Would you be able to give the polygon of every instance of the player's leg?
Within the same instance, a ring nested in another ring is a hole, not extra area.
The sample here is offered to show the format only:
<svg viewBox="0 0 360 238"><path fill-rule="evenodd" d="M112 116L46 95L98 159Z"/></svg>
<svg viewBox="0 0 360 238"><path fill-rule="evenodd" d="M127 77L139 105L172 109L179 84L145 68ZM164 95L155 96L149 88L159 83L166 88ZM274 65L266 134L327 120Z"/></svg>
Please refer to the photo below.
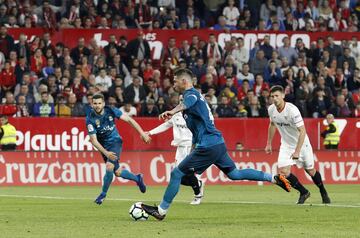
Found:
<svg viewBox="0 0 360 238"><path fill-rule="evenodd" d="M328 204L332 202L331 201L325 188L323 183L321 174L314 168L314 158L313 151L310 144L310 146L305 147L302 153L300 158L303 160L303 166L305 170L311 177L315 185L319 188L321 196L322 196L322 201L324 204Z"/></svg>
<svg viewBox="0 0 360 238"><path fill-rule="evenodd" d="M194 198L191 202L190 204L195 205L199 205L203 196L203 186L204 188L203 182L196 177L195 173L190 173L192 174L187 174L182 177L181 181L181 185L188 186L189 186L193 189L194 193ZM175 160L176 162L176 166L178 166L190 152L191 150L191 146L178 146L176 152Z"/></svg>
<svg viewBox="0 0 360 238"><path fill-rule="evenodd" d="M284 189L288 192L290 191L290 185L287 180L283 177L278 175L272 175L268 173L261 171L253 169L237 169L234 162L230 157L227 152L225 145L221 149L217 150L220 152L219 159L214 164L222 171L232 180L240 180L263 181L267 181L278 185Z"/></svg>
<svg viewBox="0 0 360 238"><path fill-rule="evenodd" d="M114 166L113 170L116 176L136 182L141 192L144 193L146 192L146 186L144 183L142 174L138 174L136 175L128 170L126 169L121 169L119 164L120 156L122 148L121 145L118 145L115 149L114 147L115 152L117 155L119 159L115 161L112 161L110 162L114 164Z"/></svg>
<svg viewBox="0 0 360 238"><path fill-rule="evenodd" d="M303 204L304 203L306 199L310 197L310 193L301 183L295 175L291 173L291 166L297 163L291 158L292 152L293 154L293 149L287 148L282 146L280 149L278 159L278 173L286 177L286 178L290 183L292 187L298 191L299 191L300 195L297 203L299 204Z"/></svg>
<svg viewBox="0 0 360 238"><path fill-rule="evenodd" d="M110 162L106 162L106 169L105 174L103 180L102 191L98 197L96 198L94 202L99 205L101 205L106 197L106 195L113 179L113 170L115 166ZM105 157L104 159L106 159Z"/></svg>
<svg viewBox="0 0 360 238"><path fill-rule="evenodd" d="M163 197L162 201L158 207L154 206L150 206L142 203L142 208L150 215L154 217L159 220L163 220L172 202L179 190L180 184L181 184L181 180L184 175L189 174L196 172L200 173L206 170L214 161L213 156L209 150L205 149L199 149L197 148L188 155L179 165L180 166L175 167L171 174L170 180Z"/></svg>

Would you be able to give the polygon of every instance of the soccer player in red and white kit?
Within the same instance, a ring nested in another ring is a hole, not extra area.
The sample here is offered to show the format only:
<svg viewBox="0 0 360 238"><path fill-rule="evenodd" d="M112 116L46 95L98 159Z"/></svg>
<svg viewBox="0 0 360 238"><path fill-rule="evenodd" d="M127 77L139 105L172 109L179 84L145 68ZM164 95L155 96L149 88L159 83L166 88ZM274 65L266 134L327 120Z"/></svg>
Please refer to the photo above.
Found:
<svg viewBox="0 0 360 238"><path fill-rule="evenodd" d="M278 159L278 172L286 177L291 184L291 186L300 192L300 196L297 203L302 204L310 197L310 193L299 181L295 175L291 173L291 166L295 164L299 167L303 167L305 170L311 177L315 185L319 188L322 197L322 201L325 205L331 202L323 183L321 175L314 167L314 157L313 150L306 132L303 119L298 108L294 105L284 100L285 96L283 86L273 86L270 90L270 96L273 100L273 104L269 106L268 111L270 122L268 130L268 135L267 144L265 149L266 153L271 153L272 149L272 142L276 129L277 128L281 136L281 144Z"/></svg>

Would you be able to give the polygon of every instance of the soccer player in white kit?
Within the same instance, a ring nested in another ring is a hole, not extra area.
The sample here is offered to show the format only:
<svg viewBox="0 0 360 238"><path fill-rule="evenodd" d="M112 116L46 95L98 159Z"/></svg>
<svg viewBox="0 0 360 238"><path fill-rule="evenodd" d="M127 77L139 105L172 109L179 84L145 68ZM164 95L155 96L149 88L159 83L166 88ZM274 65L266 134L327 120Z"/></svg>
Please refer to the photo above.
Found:
<svg viewBox="0 0 360 238"><path fill-rule="evenodd" d="M179 113L174 114L172 118L155 128L149 131L149 135L154 135L159 134L167 130L172 127L173 129L173 139L170 145L177 147L175 159L176 166L178 166L183 159L191 152L192 146L192 133L187 127L186 123L183 117L181 112L177 112ZM204 192L204 182L200 179L197 178L195 174L190 175L182 177L181 184L187 186L191 186L194 192L194 198L190 204L195 205L200 205Z"/></svg>
<svg viewBox="0 0 360 238"><path fill-rule="evenodd" d="M320 173L314 168L314 157L313 150L306 132L303 119L297 107L290 103L284 101L285 96L283 86L273 86L270 90L270 96L273 100L273 104L269 106L268 111L270 122L268 130L268 135L267 144L265 149L266 153L271 153L272 149L272 142L276 129L277 128L281 136L281 144L278 159L278 172L286 177L291 184L291 186L300 192L300 196L297 203L302 205L310 196L310 192L300 183L295 175L291 173L291 166L295 164L299 167L303 167L305 170L311 177L315 185L319 188L322 197L322 201L325 205L331 202L323 183Z"/></svg>

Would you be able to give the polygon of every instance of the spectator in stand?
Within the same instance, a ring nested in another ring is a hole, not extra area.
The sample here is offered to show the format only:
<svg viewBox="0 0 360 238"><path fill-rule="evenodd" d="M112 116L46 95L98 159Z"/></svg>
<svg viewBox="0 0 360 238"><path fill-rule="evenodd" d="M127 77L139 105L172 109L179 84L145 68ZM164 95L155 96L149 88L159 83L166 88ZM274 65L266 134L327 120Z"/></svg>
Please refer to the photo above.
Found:
<svg viewBox="0 0 360 238"><path fill-rule="evenodd" d="M350 92L354 92L360 89L360 70L359 68L355 68L353 75L347 79L347 87Z"/></svg>
<svg viewBox="0 0 360 238"><path fill-rule="evenodd" d="M4 69L1 71L0 76L0 81L1 91L0 96L4 96L6 92L11 91L9 92L14 92L14 91L16 84L16 80L14 72L14 70L11 66L9 61L6 61Z"/></svg>
<svg viewBox="0 0 360 238"><path fill-rule="evenodd" d="M213 59L216 64L216 65L220 65L222 58L223 50L219 45L216 40L216 36L214 34L210 33L209 36L209 41L206 45L203 50L203 58L208 60L206 62L208 63L210 59Z"/></svg>
<svg viewBox="0 0 360 238"><path fill-rule="evenodd" d="M240 37L236 40L237 46L234 50L233 49L231 54L234 58L234 60L238 70L240 71L242 68L243 64L245 64L249 62L249 50L244 47L244 39Z"/></svg>
<svg viewBox="0 0 360 238"><path fill-rule="evenodd" d="M227 0L228 4L223 10L223 14L226 19L226 24L235 27L239 18L240 14L239 10L235 5L234 7L235 1L233 0Z"/></svg>
<svg viewBox="0 0 360 238"><path fill-rule="evenodd" d="M155 106L155 101L153 99L149 98L150 99L147 99L146 103L143 104L141 110L140 116L147 117L158 117L159 115L159 111L156 105Z"/></svg>
<svg viewBox="0 0 360 238"><path fill-rule="evenodd" d="M228 97L224 95L225 96L221 96L221 102L216 109L216 116L220 118L225 117L234 117L234 112L233 108L228 104L230 104L229 101Z"/></svg>
<svg viewBox="0 0 360 238"><path fill-rule="evenodd" d="M265 68L264 73L264 78L265 82L269 83L271 87L272 86L277 85L282 85L282 77L280 68L277 68L276 66L276 62L272 60L270 61L269 62L269 66Z"/></svg>
<svg viewBox="0 0 360 238"><path fill-rule="evenodd" d="M257 96L255 96L250 99L249 105L246 109L247 112L249 117L267 117L267 109L263 108L260 104Z"/></svg>
<svg viewBox="0 0 360 238"><path fill-rule="evenodd" d="M338 118L351 117L352 112L351 111L349 107L347 102L345 100L345 96L341 94L339 94L336 98L336 102L334 106L330 109L330 113L334 115L334 116Z"/></svg>
<svg viewBox="0 0 360 238"><path fill-rule="evenodd" d="M126 51L128 55L128 64L135 58L140 59L138 60L143 61L145 59L149 59L150 57L150 47L148 42L144 39L144 35L143 31L139 31L137 34L137 38L129 42L126 48Z"/></svg>
<svg viewBox="0 0 360 238"><path fill-rule="evenodd" d="M268 60L272 57L272 53L274 50L273 46L270 45L270 36L268 35L267 34L264 38L263 43L264 44L260 45L259 49L263 51L264 53L265 58Z"/></svg>
<svg viewBox="0 0 360 238"><path fill-rule="evenodd" d="M108 92L109 88L112 86L112 82L111 78L107 75L107 72L105 68L101 68L103 69L100 69L100 73L99 74L95 79L96 84L101 84L103 87L105 92Z"/></svg>
<svg viewBox="0 0 360 238"><path fill-rule="evenodd" d="M58 101L55 107L55 113L57 117L70 117L71 115L71 109L66 104L66 100L64 96L60 96L59 98L58 96Z"/></svg>
<svg viewBox="0 0 360 238"><path fill-rule="evenodd" d="M0 52L2 52L5 56L5 58L8 58L11 50L14 48L14 41L13 37L8 34L7 31L7 27L6 27L3 25L1 25L0 28ZM2 6L4 6L3 4ZM1 10L1 6L0 8Z"/></svg>
<svg viewBox="0 0 360 238"><path fill-rule="evenodd" d="M31 71L35 73L39 76L41 75L42 70L46 65L46 60L45 56L43 56L42 50L39 48L38 47L35 51L34 55L31 58L30 63L31 67Z"/></svg>
<svg viewBox="0 0 360 238"><path fill-rule="evenodd" d="M343 48L344 52L338 59L337 65L338 67L342 67L344 63L344 62L348 62L350 71L354 71L356 67L356 63L354 58L351 56L351 52L350 48Z"/></svg>
<svg viewBox="0 0 360 238"><path fill-rule="evenodd" d="M78 41L78 45L74 48L71 51L70 55L72 60L74 61L75 65L81 64L79 63L82 61L80 61L83 56L89 57L91 55L91 51L85 46L85 39L82 37L80 37Z"/></svg>
<svg viewBox="0 0 360 238"><path fill-rule="evenodd" d="M279 57L281 58L285 57L288 59L289 65L291 65L292 66L295 62L296 58L298 58L298 54L294 48L290 46L290 41L289 37L284 37L283 40L283 46L278 49Z"/></svg>
<svg viewBox="0 0 360 238"><path fill-rule="evenodd" d="M54 104L49 102L49 96L48 92L45 91L41 93L41 101L37 102L34 106L33 112L33 116L38 117L51 117L55 116L55 113Z"/></svg>
<svg viewBox="0 0 360 238"><path fill-rule="evenodd" d="M328 44L325 48L325 50L328 50L330 54L330 58L334 58L338 59L343 53L342 47L336 44L335 44L333 36L328 36L327 38ZM347 55L350 56L350 53Z"/></svg>
<svg viewBox="0 0 360 238"><path fill-rule="evenodd" d="M242 66L242 70L238 73L236 77L237 77L238 81L238 86L242 85L243 80L247 80L250 84L251 87L253 85L255 81L254 74L250 72L250 68L248 63L244 63Z"/></svg>
<svg viewBox="0 0 360 238"><path fill-rule="evenodd" d="M276 8L273 4L273 1L271 0L266 0L265 3L262 4L260 10L260 19L266 22L270 17L270 15L271 11L275 11L276 13Z"/></svg>
<svg viewBox="0 0 360 238"><path fill-rule="evenodd" d="M74 93L70 93L68 97L68 102L67 106L71 109L71 116L74 117L81 117L85 116L85 111L83 105L79 102L78 102L75 94Z"/></svg>
<svg viewBox="0 0 360 238"><path fill-rule="evenodd" d="M136 104L143 103L146 98L146 93L144 87L141 85L139 77L135 77L134 79L133 77L133 83L126 87L124 93L124 100L128 102L133 102Z"/></svg>
<svg viewBox="0 0 360 238"><path fill-rule="evenodd" d="M29 117L31 114L30 107L29 109L27 102L26 104L26 99L25 95L20 94L17 99L17 110L15 115L13 116L18 117Z"/></svg>
<svg viewBox="0 0 360 238"><path fill-rule="evenodd" d="M133 104L129 102L125 102L125 103L121 108L120 106L120 111L123 113L128 115L129 116L133 117L137 116L137 112L136 108L132 105Z"/></svg>
<svg viewBox="0 0 360 238"><path fill-rule="evenodd" d="M330 109L331 105L331 101L329 97L327 97L323 89L319 87L314 90L314 96L309 105L309 107L312 117L315 118L325 117L327 113Z"/></svg>
<svg viewBox="0 0 360 238"><path fill-rule="evenodd" d="M323 0L321 5L319 7L319 17L323 17L325 21L326 20L329 20L333 18L333 10L329 5L329 1L327 0Z"/></svg>
<svg viewBox="0 0 360 238"><path fill-rule="evenodd" d="M260 96L263 90L268 89L269 91L269 84L265 82L264 83L264 79L262 75L259 74L257 75L256 76L254 87L254 91L256 96Z"/></svg>
<svg viewBox="0 0 360 238"><path fill-rule="evenodd" d="M268 64L268 60L265 57L264 51L262 50L258 50L256 54L256 58L252 59L250 65L250 70L254 75L259 74L263 74L265 69Z"/></svg>
<svg viewBox="0 0 360 238"><path fill-rule="evenodd" d="M218 17L218 23L213 26L212 29L214 30L225 31L232 30L236 30L236 27L233 25L231 25L227 24L227 22L225 16L222 15Z"/></svg>

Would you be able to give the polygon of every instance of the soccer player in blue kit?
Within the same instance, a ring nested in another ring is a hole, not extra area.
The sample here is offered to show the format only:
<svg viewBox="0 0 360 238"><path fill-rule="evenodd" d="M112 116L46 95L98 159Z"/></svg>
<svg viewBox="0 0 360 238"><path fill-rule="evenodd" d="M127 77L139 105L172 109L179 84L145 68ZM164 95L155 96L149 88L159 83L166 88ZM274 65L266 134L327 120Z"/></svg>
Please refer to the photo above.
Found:
<svg viewBox="0 0 360 238"><path fill-rule="evenodd" d="M119 161L122 148L122 139L120 136L115 124L115 118L123 120L136 129L145 143L150 143L151 139L142 129L137 122L127 115L122 113L119 109L112 107L105 106L104 96L101 94L94 94L92 101L92 110L89 111L86 118L86 124L91 143L101 153L106 164L106 172L103 179L102 191L95 201L95 203L101 205L105 198L113 179L113 175L134 181L136 182L141 192L145 194L146 187L143 181L143 174L138 174L136 175L127 170L119 168Z"/></svg>
<svg viewBox="0 0 360 238"><path fill-rule="evenodd" d="M213 116L205 99L193 86L192 80L193 76L191 71L187 69L180 69L175 72L174 85L175 90L183 94L184 101L170 111L166 111L160 115L160 119L168 119L178 112L183 112L183 116L189 129L193 134L193 143L194 149L171 173L170 180L162 200L159 206L153 206L142 204L142 208L150 215L159 220L163 220L172 202L178 191L183 176L194 173L201 174L210 166L214 164L232 180L241 180L266 181L274 183L278 185L288 192L290 191L291 187L288 181L281 175L273 175L252 169L237 169L233 161L228 154L222 134L215 128Z"/></svg>

